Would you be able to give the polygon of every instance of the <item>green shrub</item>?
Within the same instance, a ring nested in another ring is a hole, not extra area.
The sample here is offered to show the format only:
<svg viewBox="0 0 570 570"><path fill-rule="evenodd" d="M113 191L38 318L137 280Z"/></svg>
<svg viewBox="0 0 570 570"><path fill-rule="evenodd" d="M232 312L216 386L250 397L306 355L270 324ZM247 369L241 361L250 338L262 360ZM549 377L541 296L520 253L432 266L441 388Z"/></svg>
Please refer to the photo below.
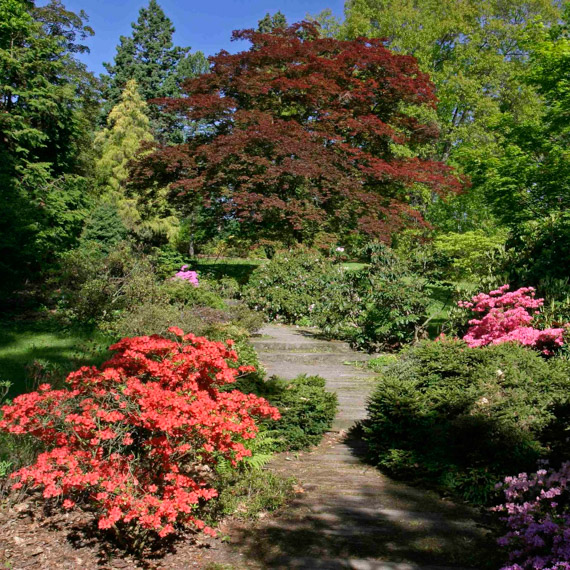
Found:
<svg viewBox="0 0 570 570"><path fill-rule="evenodd" d="M146 257L135 254L128 243L122 242L116 245L106 255L95 242L87 242L81 247L67 253L62 257L60 270L57 277L53 282L59 314L69 321L84 324L95 324L111 321L126 308L146 304L159 303L165 300L164 294L160 289L151 265Z"/></svg>
<svg viewBox="0 0 570 570"><path fill-rule="evenodd" d="M360 270L342 273L338 279L329 281L321 293L312 317L313 322L331 337L347 340L354 346L368 350L389 349L397 348L418 338L423 334L423 325L426 320L428 306L430 302L426 287L427 282L418 275L410 271L407 265L403 262L388 248L378 246L370 257L372 261L371 265Z"/></svg>
<svg viewBox="0 0 570 570"><path fill-rule="evenodd" d="M566 448L564 429L570 419L570 370L568 364L558 359L546 360L535 352L514 344L495 345L482 348L469 348L461 341L424 342L403 352L398 360L385 371L370 399L364 433L373 461L393 475L434 484L451 491L473 502L480 503L488 500L494 485L506 475L535 469L537 460L556 453L563 454Z"/></svg>
<svg viewBox="0 0 570 570"><path fill-rule="evenodd" d="M258 268L251 276L248 284L245 288L243 294L249 306L265 313L271 321L279 319L293 324L304 317L310 316L313 308L321 294L326 283L340 278L342 270L328 262L316 254L304 251L296 251L277 254L269 263Z"/></svg>
<svg viewBox="0 0 570 570"><path fill-rule="evenodd" d="M240 380L233 386L245 393L253 393L264 397L274 406L278 407L282 416L280 420L263 422L264 429L268 431L274 439L273 451L297 450L305 449L318 444L321 440L323 435L329 430L336 415L338 403L336 394L325 391L325 381L322 377L301 375L290 381L275 377L265 380L256 376L248 376Z"/></svg>
<svg viewBox="0 0 570 570"><path fill-rule="evenodd" d="M208 307L215 309L225 309L226 305L223 299L215 292L206 288L201 283L198 287L179 279L174 280L167 280L159 287L165 296L173 303L179 303L187 307L197 306Z"/></svg>
<svg viewBox="0 0 570 570"><path fill-rule="evenodd" d="M451 263L450 277L457 279L468 279L479 278L483 275L493 275L503 260L505 252L506 231L502 230L490 236L485 230L474 230L461 233L454 232L438 235L434 241L434 245L436 252L450 259Z"/></svg>

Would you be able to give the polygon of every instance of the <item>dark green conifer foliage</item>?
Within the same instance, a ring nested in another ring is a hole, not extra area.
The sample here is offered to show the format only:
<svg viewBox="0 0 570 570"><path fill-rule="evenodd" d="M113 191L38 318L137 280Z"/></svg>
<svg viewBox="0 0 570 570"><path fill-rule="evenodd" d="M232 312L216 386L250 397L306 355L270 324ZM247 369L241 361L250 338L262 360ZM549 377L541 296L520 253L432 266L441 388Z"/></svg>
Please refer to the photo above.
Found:
<svg viewBox="0 0 570 570"><path fill-rule="evenodd" d="M86 209L89 187L85 174L90 168L90 139L97 111L95 79L76 58L76 54L88 51L81 41L94 32L85 24L86 16L67 11L59 1L54 0L45 6L36 7L33 2L22 0L0 0L0 269L3 275L1 286L6 286L9 276L15 278L36 275L66 249L74 245L80 232Z"/></svg>
<svg viewBox="0 0 570 570"><path fill-rule="evenodd" d="M123 223L116 206L109 202L103 202L94 209L87 220L81 238L81 242L96 242L101 250L106 253L115 245L127 237L128 232Z"/></svg>
<svg viewBox="0 0 570 570"><path fill-rule="evenodd" d="M187 77L191 77L207 71L208 65L206 58L200 51L191 55L189 47L181 47L173 45L172 38L175 28L156 0L150 0L148 6L140 10L137 22L132 24L132 36L121 36L113 63L103 63L109 75L101 77L105 84L104 96L105 100L104 111L105 117L114 106L118 104L123 90L130 79L136 80L139 91L144 100L175 96L180 93L180 84ZM151 108L150 112L153 134L162 141L180 140L182 127L174 116L157 113L156 108Z"/></svg>
<svg viewBox="0 0 570 570"><path fill-rule="evenodd" d="M288 25L287 20L284 14L280 10L272 16L269 12L265 15L263 19L259 20L258 25L258 32L265 33L270 33L279 28L286 28Z"/></svg>

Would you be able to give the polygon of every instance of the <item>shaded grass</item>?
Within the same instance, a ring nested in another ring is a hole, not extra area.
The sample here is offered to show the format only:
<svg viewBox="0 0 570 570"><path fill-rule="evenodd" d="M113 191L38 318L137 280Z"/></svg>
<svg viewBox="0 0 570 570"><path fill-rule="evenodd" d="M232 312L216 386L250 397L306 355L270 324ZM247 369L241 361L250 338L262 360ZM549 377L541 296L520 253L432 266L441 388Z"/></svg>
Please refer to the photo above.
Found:
<svg viewBox="0 0 570 570"><path fill-rule="evenodd" d="M65 330L52 321L38 320L19 320L7 321L0 321L0 380L13 383L8 396L12 397L36 388L38 367L44 371L45 379L59 381L69 372L83 365L98 365L109 357L108 345L113 341L96 331L85 329ZM34 365L36 361L40 366Z"/></svg>
<svg viewBox="0 0 570 570"><path fill-rule="evenodd" d="M252 272L267 261L262 259L226 258L200 258L189 261L191 269L196 271L205 276L215 279L220 279L226 277L233 278L241 285L247 283Z"/></svg>

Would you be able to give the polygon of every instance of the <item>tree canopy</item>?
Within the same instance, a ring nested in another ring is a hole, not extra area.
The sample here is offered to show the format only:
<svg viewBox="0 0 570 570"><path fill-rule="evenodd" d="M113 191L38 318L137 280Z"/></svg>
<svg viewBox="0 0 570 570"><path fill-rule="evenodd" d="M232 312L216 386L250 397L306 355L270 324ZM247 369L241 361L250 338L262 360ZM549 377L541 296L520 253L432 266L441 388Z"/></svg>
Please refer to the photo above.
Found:
<svg viewBox="0 0 570 570"><path fill-rule="evenodd" d="M96 85L93 77L75 56L88 50L81 42L94 32L85 24L86 16L82 12L77 15L68 11L56 0L40 8L25 0L0 0L0 222L0 262L6 275L24 274L73 244L80 231L88 197L86 173L90 167L92 156L90 138L96 114Z"/></svg>
<svg viewBox="0 0 570 570"><path fill-rule="evenodd" d="M429 187L442 194L458 188L459 182L443 164L429 159L429 145L438 135L431 113L436 101L433 85L411 56L392 54L380 40L361 39L348 41L320 37L316 25L306 22L266 33L250 30L234 32L234 39L251 41L251 49L232 55L223 51L213 58L211 72L185 83L186 97L161 100L163 110L181 112L203 126L185 144L160 147L136 168L135 184L146 185L150 179L159 186L170 185L173 195L182 201L193 201L199 196L224 209L226 219L247 220L250 231L301 241L311 241L319 231L338 232L361 232L387 240L393 231L406 225L423 223L413 201L419 186Z"/></svg>

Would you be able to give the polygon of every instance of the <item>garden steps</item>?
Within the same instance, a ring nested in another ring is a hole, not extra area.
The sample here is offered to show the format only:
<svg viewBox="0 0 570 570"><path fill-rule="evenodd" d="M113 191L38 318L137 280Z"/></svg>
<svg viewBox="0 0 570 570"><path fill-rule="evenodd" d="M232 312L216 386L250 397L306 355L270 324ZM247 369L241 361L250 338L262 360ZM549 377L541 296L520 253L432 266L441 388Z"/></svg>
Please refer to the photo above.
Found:
<svg viewBox="0 0 570 570"><path fill-rule="evenodd" d="M366 361L370 356L352 352L345 343L322 341L310 330L272 325L264 328L253 343L268 374L292 379L300 373L324 376L328 389L338 394L339 410L332 429L317 448L308 452L280 454L268 466L273 472L298 479L297 496L284 510L253 523L235 523L229 532L231 548L234 568L394 570L456 570L479 569L478 556L485 556L487 541L486 532L476 524L476 513L465 506L441 498L435 493L393 481L362 461L365 450L363 442L352 432L348 437L347 430L366 417L366 401L374 386L374 373L368 369L345 365L347 361Z"/></svg>

